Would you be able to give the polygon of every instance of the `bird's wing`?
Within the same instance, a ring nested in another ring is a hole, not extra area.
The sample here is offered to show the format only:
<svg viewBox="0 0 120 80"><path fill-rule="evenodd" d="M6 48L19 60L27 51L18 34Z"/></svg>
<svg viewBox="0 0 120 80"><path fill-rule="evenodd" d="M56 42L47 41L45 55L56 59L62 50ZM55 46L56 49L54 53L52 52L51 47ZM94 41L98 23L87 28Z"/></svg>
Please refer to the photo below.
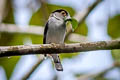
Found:
<svg viewBox="0 0 120 80"><path fill-rule="evenodd" d="M58 54L49 54L52 56L55 66L58 71L63 71L63 68ZM45 26L44 33L43 44L46 44L46 39L48 27L48 21ZM47 56L45 53L45 58Z"/></svg>
<svg viewBox="0 0 120 80"><path fill-rule="evenodd" d="M43 44L46 44L46 38L48 27L48 21L45 26L43 38ZM48 55L45 54L44 56L46 57Z"/></svg>
<svg viewBox="0 0 120 80"><path fill-rule="evenodd" d="M45 26L44 33L43 44L46 44L46 38L48 27L48 21Z"/></svg>

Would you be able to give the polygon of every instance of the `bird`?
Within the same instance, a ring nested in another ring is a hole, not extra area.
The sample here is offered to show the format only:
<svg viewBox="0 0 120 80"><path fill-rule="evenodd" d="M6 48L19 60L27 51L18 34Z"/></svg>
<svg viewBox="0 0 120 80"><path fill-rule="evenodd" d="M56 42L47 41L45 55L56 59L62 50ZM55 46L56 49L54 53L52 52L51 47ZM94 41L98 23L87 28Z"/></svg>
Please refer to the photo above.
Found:
<svg viewBox="0 0 120 80"><path fill-rule="evenodd" d="M50 15L47 22L46 23L44 31L43 44L53 44L51 43L58 44L64 44L64 41L66 33L66 26L67 20L71 20L70 14L65 10L63 9L59 9L54 11L50 14ZM55 67L57 71L63 71L63 69L59 56L59 54L55 54L57 53L53 54L49 54L51 56ZM45 53L45 56L49 55L48 54L46 55Z"/></svg>

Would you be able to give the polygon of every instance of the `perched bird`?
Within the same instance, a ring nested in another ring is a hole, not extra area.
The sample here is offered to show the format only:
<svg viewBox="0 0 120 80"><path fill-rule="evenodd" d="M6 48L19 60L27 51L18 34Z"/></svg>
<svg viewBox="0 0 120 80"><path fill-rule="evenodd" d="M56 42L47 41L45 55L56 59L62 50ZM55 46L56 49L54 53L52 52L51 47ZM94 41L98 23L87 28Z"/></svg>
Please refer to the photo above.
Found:
<svg viewBox="0 0 120 80"><path fill-rule="evenodd" d="M66 32L66 24L67 20L70 20L71 18L69 14L66 10L60 9L58 10L56 10L51 13L47 22L45 26L44 33L43 44L48 44L52 43L59 44L63 44L64 42L64 40ZM54 63L55 66L57 71L63 71L63 68L58 54L51 54L47 53L51 56L52 56Z"/></svg>

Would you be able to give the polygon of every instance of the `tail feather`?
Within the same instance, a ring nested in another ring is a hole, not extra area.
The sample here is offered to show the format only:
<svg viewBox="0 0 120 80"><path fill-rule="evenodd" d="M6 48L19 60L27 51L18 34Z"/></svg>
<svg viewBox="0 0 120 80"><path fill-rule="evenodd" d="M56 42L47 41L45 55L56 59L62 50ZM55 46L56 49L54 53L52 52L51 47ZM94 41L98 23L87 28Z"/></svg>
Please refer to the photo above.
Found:
<svg viewBox="0 0 120 80"><path fill-rule="evenodd" d="M63 71L63 68L58 54L51 54L52 57L54 62L55 67L57 71Z"/></svg>
<svg viewBox="0 0 120 80"><path fill-rule="evenodd" d="M63 68L61 63L54 63L55 65L56 70L59 71L63 71Z"/></svg>

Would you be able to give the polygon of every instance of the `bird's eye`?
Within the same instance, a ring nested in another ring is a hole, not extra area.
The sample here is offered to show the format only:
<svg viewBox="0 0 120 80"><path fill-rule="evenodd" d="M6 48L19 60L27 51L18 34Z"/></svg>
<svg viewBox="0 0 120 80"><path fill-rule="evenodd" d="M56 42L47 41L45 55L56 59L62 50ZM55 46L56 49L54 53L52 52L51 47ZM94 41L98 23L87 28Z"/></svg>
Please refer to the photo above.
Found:
<svg viewBox="0 0 120 80"><path fill-rule="evenodd" d="M60 13L64 16L66 16L66 13L63 11Z"/></svg>

